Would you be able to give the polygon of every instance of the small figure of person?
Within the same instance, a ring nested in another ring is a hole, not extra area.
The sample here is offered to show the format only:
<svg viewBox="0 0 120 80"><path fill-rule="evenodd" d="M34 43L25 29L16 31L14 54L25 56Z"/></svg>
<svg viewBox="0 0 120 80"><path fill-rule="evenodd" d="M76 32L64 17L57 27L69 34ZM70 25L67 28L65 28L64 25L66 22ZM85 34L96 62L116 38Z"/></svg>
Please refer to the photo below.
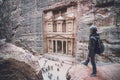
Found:
<svg viewBox="0 0 120 80"><path fill-rule="evenodd" d="M48 64L48 70L50 70L50 66Z"/></svg>
<svg viewBox="0 0 120 80"><path fill-rule="evenodd" d="M51 70L53 70L53 66L51 66Z"/></svg>
<svg viewBox="0 0 120 80"><path fill-rule="evenodd" d="M57 68L57 71L59 71L59 68Z"/></svg>
<svg viewBox="0 0 120 80"><path fill-rule="evenodd" d="M59 76L57 76L57 80L59 80Z"/></svg>

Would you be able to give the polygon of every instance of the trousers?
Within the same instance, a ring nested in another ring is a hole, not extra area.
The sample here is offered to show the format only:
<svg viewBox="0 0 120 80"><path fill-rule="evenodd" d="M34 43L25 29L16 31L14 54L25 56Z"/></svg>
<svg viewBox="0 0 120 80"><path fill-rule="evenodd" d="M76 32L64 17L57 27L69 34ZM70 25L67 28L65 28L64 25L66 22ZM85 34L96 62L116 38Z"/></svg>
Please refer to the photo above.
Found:
<svg viewBox="0 0 120 80"><path fill-rule="evenodd" d="M94 55L90 57L88 56L86 61L85 62L86 64L90 63L88 62L91 61L92 67L93 72L91 73L96 74L97 72L97 71L95 59L95 55Z"/></svg>

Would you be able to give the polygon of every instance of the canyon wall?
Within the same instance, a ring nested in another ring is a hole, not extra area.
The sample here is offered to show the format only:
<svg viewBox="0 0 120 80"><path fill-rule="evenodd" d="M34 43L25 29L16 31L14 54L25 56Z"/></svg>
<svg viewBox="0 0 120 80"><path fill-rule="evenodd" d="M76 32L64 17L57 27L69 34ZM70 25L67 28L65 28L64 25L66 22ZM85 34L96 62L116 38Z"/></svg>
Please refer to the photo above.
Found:
<svg viewBox="0 0 120 80"><path fill-rule="evenodd" d="M0 39L4 39L5 38L8 40L6 41L10 41L15 44L19 46L27 48L29 50L34 50L40 53L42 53L42 43L43 37L42 32L43 34L42 25L42 13L43 9L44 9L49 6L59 1L60 0L0 0L0 14L1 12L0 18L1 16L0 22L1 20L0 26L1 24L0 31Z"/></svg>

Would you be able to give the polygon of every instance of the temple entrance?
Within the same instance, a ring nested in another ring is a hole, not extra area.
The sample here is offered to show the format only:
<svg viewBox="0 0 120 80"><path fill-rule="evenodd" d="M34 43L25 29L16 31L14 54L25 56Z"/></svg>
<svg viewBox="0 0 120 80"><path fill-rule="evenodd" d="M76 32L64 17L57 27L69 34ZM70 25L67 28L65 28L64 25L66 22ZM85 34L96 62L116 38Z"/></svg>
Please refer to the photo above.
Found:
<svg viewBox="0 0 120 80"><path fill-rule="evenodd" d="M66 50L67 44L66 46L66 41L54 40L53 41L53 53L61 53L66 54Z"/></svg>

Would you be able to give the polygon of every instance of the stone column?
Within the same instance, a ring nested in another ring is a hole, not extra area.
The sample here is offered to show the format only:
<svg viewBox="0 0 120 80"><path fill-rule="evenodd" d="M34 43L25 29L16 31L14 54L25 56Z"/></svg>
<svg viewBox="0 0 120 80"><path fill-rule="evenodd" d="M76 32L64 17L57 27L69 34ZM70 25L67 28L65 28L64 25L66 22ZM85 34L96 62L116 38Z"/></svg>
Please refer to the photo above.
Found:
<svg viewBox="0 0 120 80"><path fill-rule="evenodd" d="M66 41L66 54L68 54L67 51L67 47L68 43L67 45L67 39Z"/></svg>
<svg viewBox="0 0 120 80"><path fill-rule="evenodd" d="M73 46L72 48L73 44L73 41L71 39L71 56L72 54L73 48L72 50Z"/></svg>
<svg viewBox="0 0 120 80"><path fill-rule="evenodd" d="M62 42L62 53L64 53L63 50L63 39Z"/></svg>
<svg viewBox="0 0 120 80"><path fill-rule="evenodd" d="M47 40L48 44L48 54L49 52L49 40Z"/></svg>
<svg viewBox="0 0 120 80"><path fill-rule="evenodd" d="M56 54L57 52L57 40L55 40L56 44Z"/></svg>
<svg viewBox="0 0 120 80"><path fill-rule="evenodd" d="M51 40L51 44L52 48L51 46L52 52L53 54L53 40Z"/></svg>

